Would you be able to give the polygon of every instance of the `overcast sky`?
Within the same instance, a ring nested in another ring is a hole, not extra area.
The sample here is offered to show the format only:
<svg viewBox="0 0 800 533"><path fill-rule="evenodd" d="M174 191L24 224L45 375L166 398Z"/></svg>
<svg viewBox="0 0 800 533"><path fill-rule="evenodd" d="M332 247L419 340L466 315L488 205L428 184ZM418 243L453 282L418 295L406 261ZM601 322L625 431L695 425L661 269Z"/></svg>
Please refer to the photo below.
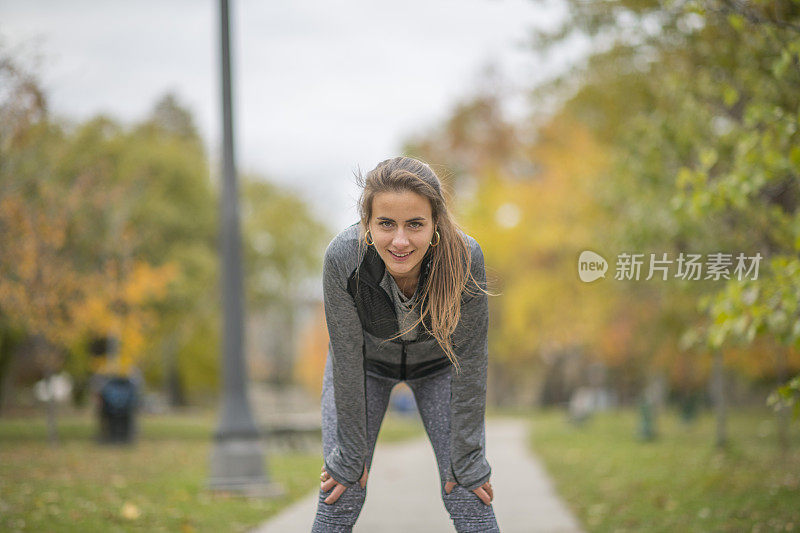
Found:
<svg viewBox="0 0 800 533"><path fill-rule="evenodd" d="M359 165L365 172L384 159L398 154L403 140L440 122L457 102L475 92L483 68L493 63L508 84L508 109L513 113L524 112L521 89L581 53L577 48L545 65L524 45L531 28L556 24L560 11L558 0L483 0L327 1L297 0L278 2L232 0L232 17L237 164L240 171L254 171L294 188L309 200L322 220L334 231L356 220L353 172ZM0 40L27 58L36 53L43 59L37 68L56 114L80 121L102 111L126 122L140 120L164 92L173 91L193 112L212 156L217 159L219 140L219 105L218 2L210 0L143 0L136 2L116 0L0 0Z"/></svg>

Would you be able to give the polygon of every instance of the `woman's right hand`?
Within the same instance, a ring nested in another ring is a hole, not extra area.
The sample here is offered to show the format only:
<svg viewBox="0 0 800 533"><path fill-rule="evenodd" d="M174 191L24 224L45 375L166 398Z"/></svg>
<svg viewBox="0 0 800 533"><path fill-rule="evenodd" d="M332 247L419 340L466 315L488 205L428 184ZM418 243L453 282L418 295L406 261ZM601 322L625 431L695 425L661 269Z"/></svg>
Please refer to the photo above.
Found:
<svg viewBox="0 0 800 533"><path fill-rule="evenodd" d="M327 504L332 504L336 502L341 495L347 488L335 480L326 470L323 464L321 471L320 479L321 481L320 487L323 492L327 492L333 489L331 493L324 501ZM361 488L365 488L368 476L366 465L365 464L364 472L359 481Z"/></svg>
<svg viewBox="0 0 800 533"><path fill-rule="evenodd" d="M489 505L493 500L493 489L490 482L488 481L482 485L471 492L476 494L479 498L485 505ZM449 495L450 493L457 484L457 483L449 481L446 482L444 487L445 493Z"/></svg>

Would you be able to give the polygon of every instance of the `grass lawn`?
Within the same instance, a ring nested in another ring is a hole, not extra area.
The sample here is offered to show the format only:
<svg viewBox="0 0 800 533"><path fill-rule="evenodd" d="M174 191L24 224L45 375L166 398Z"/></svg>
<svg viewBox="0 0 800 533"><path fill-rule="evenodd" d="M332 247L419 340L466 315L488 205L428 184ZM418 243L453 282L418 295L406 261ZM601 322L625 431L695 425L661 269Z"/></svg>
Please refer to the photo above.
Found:
<svg viewBox="0 0 800 533"><path fill-rule="evenodd" d="M322 452L267 454L267 466L272 479L282 485L286 495L274 500L249 499L212 494L206 491L212 433L216 425L216 415L211 412L193 415L141 416L139 440L131 447L100 446L94 442L95 420L89 416L60 417L59 425L60 446L48 447L44 418L0 420L0 531L72 532L103 531L200 531L219 532L246 531L317 488ZM381 442L391 442L423 434L419 421L387 415L381 434Z"/></svg>
<svg viewBox="0 0 800 533"><path fill-rule="evenodd" d="M691 425L683 425L675 414L666 411L658 419L659 439L647 443L639 439L637 413L631 410L599 414L582 427L569 425L562 411L543 411L532 416L531 447L545 463L560 495L566 500L586 529L592 532L646 531L651 532L735 532L800 531L800 422L793 420L791 439L794 447L782 455L777 445L775 416L767 410L731 413L728 424L730 444L725 451L714 448L714 419L710 413L703 414Z"/></svg>

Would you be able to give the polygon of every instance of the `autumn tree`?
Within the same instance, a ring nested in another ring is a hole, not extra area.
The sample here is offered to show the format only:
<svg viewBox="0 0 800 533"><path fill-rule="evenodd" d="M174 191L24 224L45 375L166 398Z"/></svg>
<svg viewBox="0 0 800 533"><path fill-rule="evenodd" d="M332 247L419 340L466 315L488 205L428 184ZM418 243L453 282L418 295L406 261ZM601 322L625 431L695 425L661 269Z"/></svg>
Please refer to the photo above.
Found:
<svg viewBox="0 0 800 533"><path fill-rule="evenodd" d="M611 230L622 242L677 251L741 251L764 257L757 280L730 279L721 283L696 283L682 287L700 306L684 323L681 346L686 350L715 355L716 382L723 383L723 356L728 366L735 363L730 354L750 344L752 358L772 368L772 374L780 381L797 368L798 294L794 274L797 270L798 154L797 148L798 68L798 6L791 2L747 3L725 1L693 2L582 2L567 0L568 15L557 31L538 33L536 43L544 51L573 31L589 36L596 45L584 65L548 86L538 91L562 95L563 106L573 111L607 146L615 161L604 199L615 212L618 224ZM763 346L772 344L775 356L763 358ZM724 423L721 419L718 443L725 444ZM715 387L722 406L725 386ZM660 299L668 295L664 286Z"/></svg>
<svg viewBox="0 0 800 533"><path fill-rule="evenodd" d="M3 118L0 139L0 239L3 251L0 261L0 305L4 328L20 331L32 339L32 357L49 385L51 376L65 366L71 353L71 347L78 343L89 328L86 320L87 308L94 306L117 318L107 325L121 329L128 325L124 345L130 365L141 356L132 340L145 334L141 314L146 300L164 287L171 275L171 265L159 272L134 263L135 276L121 270L121 247L126 241L126 235L117 234L117 240L102 249L107 252L111 249L118 253L96 256L97 261L88 261L75 244L93 234L99 220L84 215L106 202L112 188L103 188L97 174L88 169L67 179L60 179L69 134L48 119L44 97L33 77L6 58L0 64L0 74L10 87L0 105L0 114ZM52 443L57 440L53 394L51 389L47 404L49 438Z"/></svg>
<svg viewBox="0 0 800 533"><path fill-rule="evenodd" d="M281 384L291 383L293 377L297 350L295 342L299 335L298 316L308 304L305 300L308 287L319 271L324 250L330 237L329 232L299 195L285 187L281 187L258 176L250 175L243 179L242 208L245 268L245 282L248 310L255 316L263 316L262 330L272 333L272 342L257 347L272 363L270 381ZM264 353L272 349L275 353Z"/></svg>

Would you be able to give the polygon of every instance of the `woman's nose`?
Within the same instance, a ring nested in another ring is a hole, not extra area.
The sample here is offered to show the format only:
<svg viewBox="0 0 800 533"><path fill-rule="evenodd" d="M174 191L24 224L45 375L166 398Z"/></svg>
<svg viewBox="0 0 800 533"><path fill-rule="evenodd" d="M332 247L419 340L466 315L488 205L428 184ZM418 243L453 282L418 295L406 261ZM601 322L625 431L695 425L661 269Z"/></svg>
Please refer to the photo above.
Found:
<svg viewBox="0 0 800 533"><path fill-rule="evenodd" d="M393 242L394 246L400 248L407 246L409 244L409 240L406 235L402 230L398 230L394 237Z"/></svg>

